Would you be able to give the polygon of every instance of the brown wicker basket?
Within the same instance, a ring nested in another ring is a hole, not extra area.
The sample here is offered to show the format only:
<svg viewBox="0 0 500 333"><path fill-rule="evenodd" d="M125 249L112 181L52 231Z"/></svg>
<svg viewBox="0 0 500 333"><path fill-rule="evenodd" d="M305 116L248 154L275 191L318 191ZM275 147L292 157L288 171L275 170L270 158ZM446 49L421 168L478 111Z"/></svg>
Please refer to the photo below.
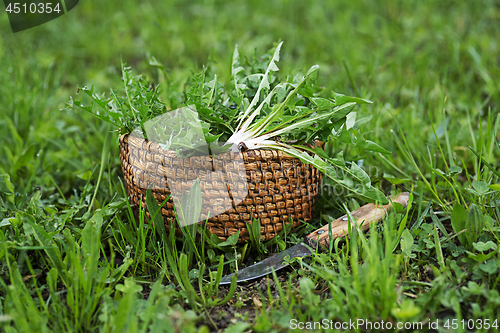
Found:
<svg viewBox="0 0 500 333"><path fill-rule="evenodd" d="M287 223L291 220L295 229L303 221L310 221L320 184L321 174L316 168L280 151L274 150L247 150L238 155L243 158L247 184L244 193L234 194L224 182L231 177L231 171L224 177L220 174L204 174L203 170L209 171L214 170L214 163L209 156L196 156L183 159L176 158L176 152L164 149L159 144L126 134L119 138L120 157L127 193L137 215L139 204L146 210L147 219L150 218L146 205L146 189L152 187L152 191L160 206L170 194L167 178L183 179L183 183L188 190L195 179L199 177L201 190L209 195L210 207L212 213L202 210L201 215L202 219L208 216L207 229L213 234L224 240L229 236L240 232L239 242L249 240L247 225L254 218L260 218L262 240L270 240L283 229L283 222ZM171 197L162 208L162 213L167 230L174 217L174 204ZM239 171L230 169L235 156L230 154L223 162L227 170ZM231 200L220 199L219 192L225 191L227 197L228 189ZM235 206L232 199L238 195L242 196L242 201Z"/></svg>

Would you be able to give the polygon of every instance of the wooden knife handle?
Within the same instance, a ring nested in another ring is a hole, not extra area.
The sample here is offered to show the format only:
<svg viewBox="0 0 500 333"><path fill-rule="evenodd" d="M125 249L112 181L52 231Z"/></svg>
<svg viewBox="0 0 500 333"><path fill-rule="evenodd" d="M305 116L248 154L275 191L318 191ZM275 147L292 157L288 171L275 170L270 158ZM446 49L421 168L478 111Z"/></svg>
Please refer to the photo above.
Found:
<svg viewBox="0 0 500 333"><path fill-rule="evenodd" d="M329 224L325 225L306 236L306 239L310 246L314 248L317 242L324 246L328 246L329 243L337 238L342 237L348 234L348 220L347 215L345 215L331 222L332 238L329 238ZM369 203L351 212L351 214L355 220L356 224L359 225L362 220L361 230L366 231L371 223L377 223L384 219L387 212L389 212L392 207L391 203L384 205L376 205L372 203ZM396 202L406 207L409 201L409 192L404 192L391 197L392 202Z"/></svg>

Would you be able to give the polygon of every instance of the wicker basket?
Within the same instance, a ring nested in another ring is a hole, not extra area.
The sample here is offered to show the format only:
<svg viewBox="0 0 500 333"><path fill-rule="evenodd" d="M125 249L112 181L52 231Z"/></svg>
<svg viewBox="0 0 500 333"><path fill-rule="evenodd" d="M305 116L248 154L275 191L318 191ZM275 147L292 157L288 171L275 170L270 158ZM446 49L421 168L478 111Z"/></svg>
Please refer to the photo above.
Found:
<svg viewBox="0 0 500 333"><path fill-rule="evenodd" d="M214 169L214 162L210 160L210 156L196 156L183 159L176 158L176 153L162 148L159 144L126 134L119 137L120 157L129 199L137 214L140 204L146 211L147 218L150 218L146 205L146 189L150 187L159 204L163 203L170 194L168 179L174 177L183 181L188 189L196 178L200 178L201 191L210 197L205 200L210 200L210 212L202 210L201 217L206 218L209 213L207 225L209 231L224 240L229 236L240 232L239 242L249 240L247 225L254 218L259 218L261 223L261 240L270 240L283 229L283 222L293 221L293 228L297 227L302 221L309 222L315 205L321 178L321 174L316 168L280 151L274 150L248 150L238 154L231 153L222 161L229 173L223 177L219 174L205 175L202 170L210 171ZM242 156L247 182L244 193L236 194L233 186L233 194L224 182L231 178L231 172L239 172L241 176L241 170L230 169L236 155ZM162 213L167 230L174 217L174 204L171 197L162 208ZM243 196L241 202L235 206L232 199L238 195ZM226 193L226 199L219 195L222 191ZM227 190L231 200L227 200Z"/></svg>

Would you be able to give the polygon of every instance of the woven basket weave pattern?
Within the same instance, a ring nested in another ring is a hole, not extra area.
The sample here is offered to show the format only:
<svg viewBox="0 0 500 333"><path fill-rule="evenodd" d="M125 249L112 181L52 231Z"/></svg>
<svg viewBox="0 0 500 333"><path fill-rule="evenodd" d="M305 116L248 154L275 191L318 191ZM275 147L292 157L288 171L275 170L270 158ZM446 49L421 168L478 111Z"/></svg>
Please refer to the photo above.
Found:
<svg viewBox="0 0 500 333"><path fill-rule="evenodd" d="M249 240L247 224L251 222L252 217L261 219L261 240L270 240L283 229L283 221L293 220L293 227L297 227L301 220L306 222L310 220L316 201L321 175L316 168L280 151L274 150L247 150L240 154L228 153L214 159L210 156L196 156L180 159L174 151L163 149L159 144L126 134L121 136L119 140L121 165L124 174L127 193L137 213L140 204L146 211L147 218L150 218L146 205L146 191L149 187L160 205L167 199L171 192L169 186L177 186L176 191L189 190L194 180L199 178L204 201L209 209L202 209L200 220L204 221L209 213L207 230L223 239L240 231L239 242ZM167 229L174 218L174 204L171 197L162 208L162 213ZM237 181L242 174L246 176L246 184ZM234 205L234 198L240 198L240 204ZM225 169L225 172L212 172ZM230 190L227 183L231 183Z"/></svg>

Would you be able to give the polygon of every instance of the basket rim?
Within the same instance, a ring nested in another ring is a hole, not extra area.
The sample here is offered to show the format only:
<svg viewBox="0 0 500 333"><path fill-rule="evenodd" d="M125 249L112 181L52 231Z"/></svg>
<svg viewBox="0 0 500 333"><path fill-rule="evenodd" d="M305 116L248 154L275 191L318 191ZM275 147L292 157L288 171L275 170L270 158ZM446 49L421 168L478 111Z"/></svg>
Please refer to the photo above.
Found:
<svg viewBox="0 0 500 333"><path fill-rule="evenodd" d="M143 138L131 135L132 133L130 132L128 133L121 134L119 138L119 142L123 142L127 137L127 139L131 137L138 140L146 142L145 144L158 146L157 148L161 149L166 153L177 154L175 150L162 148L159 143ZM256 148L250 149L250 148L239 152L242 153L253 151L273 151L278 152L279 158L291 159L295 159L300 160L300 159L287 153L283 151L278 149L268 148ZM308 143L302 144L309 148L319 147L324 150L325 142L315 139L313 143ZM208 156L212 157L214 155L210 154ZM304 162L302 163L309 164ZM308 151L304 150L308 153Z"/></svg>

